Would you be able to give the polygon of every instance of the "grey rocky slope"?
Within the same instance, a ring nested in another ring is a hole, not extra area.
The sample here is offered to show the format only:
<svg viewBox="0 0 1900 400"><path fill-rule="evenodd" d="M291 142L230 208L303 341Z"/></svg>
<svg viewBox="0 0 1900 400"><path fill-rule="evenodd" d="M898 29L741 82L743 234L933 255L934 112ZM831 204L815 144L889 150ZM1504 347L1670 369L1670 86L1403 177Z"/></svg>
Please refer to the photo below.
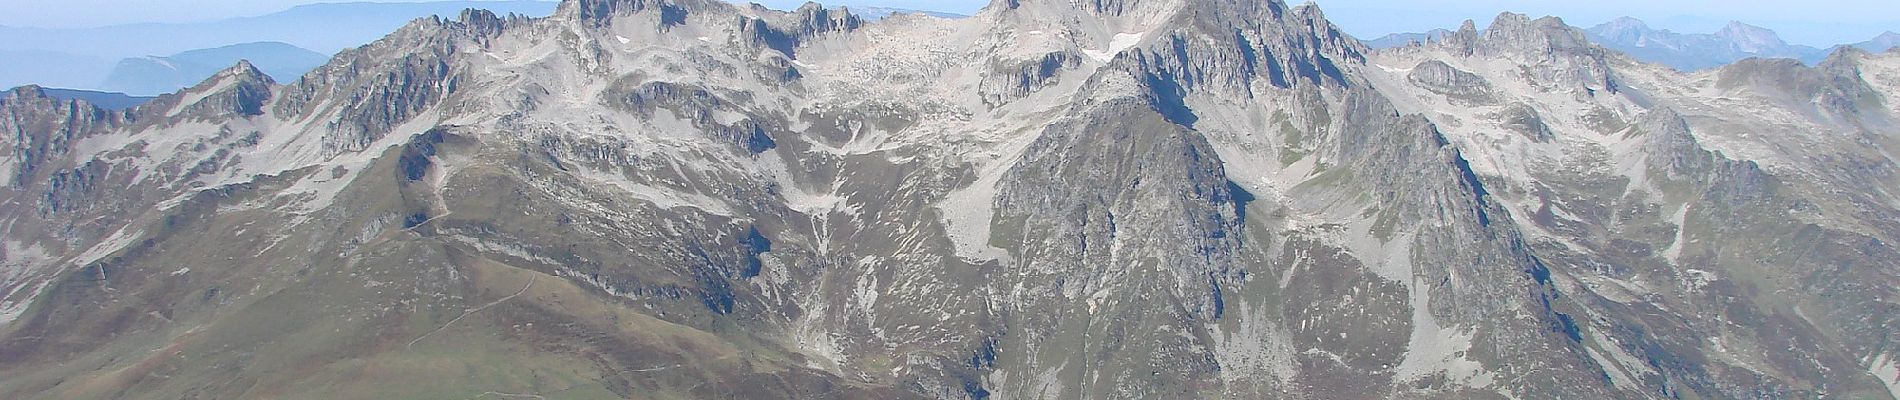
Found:
<svg viewBox="0 0 1900 400"><path fill-rule="evenodd" d="M1898 347L1882 328L1897 315L1892 145L1900 56L1843 51L1818 68L1765 60L1695 75L1637 63L1598 47L1561 22L1506 15L1488 31L1464 30L1435 45L1374 52L1335 29L1315 7L1270 2L1001 0L966 20L900 15L874 23L814 4L789 13L708 0L567 0L551 18L499 18L485 11L419 21L285 85L242 63L195 87L120 113L17 88L0 103L5 145L0 291L0 397L19 398L921 397L926 398L1892 398Z"/></svg>

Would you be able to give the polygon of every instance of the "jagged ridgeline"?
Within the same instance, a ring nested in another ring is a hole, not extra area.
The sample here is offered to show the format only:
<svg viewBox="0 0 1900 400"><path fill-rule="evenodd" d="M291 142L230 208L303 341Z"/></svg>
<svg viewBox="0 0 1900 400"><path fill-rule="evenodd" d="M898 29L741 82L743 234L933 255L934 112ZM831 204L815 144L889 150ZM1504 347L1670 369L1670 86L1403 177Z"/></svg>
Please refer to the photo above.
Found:
<svg viewBox="0 0 1900 400"><path fill-rule="evenodd" d="M1288 398L1301 399L1892 398L1900 388L1900 252L1896 165L1900 55L1841 50L1816 67L1763 59L1692 74L1638 62L1593 44L1563 21L1506 14L1481 32L1471 24L1432 43L1373 51L1333 27L1316 7L1252 0L1000 0L968 19L897 14L874 22L816 4L787 12L710 0L566 0L550 18L504 17L473 9L454 19L422 19L299 78L276 82L242 63L197 86L118 112L20 87L0 101L0 399L166 398Z"/></svg>

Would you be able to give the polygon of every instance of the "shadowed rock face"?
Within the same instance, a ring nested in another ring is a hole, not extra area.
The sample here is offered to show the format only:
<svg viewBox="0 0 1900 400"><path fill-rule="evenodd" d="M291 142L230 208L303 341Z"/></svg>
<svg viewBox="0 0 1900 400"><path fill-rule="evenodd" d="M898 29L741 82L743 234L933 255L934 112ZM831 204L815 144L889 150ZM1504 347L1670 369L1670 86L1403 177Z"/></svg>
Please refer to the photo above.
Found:
<svg viewBox="0 0 1900 400"><path fill-rule="evenodd" d="M1768 66L1693 77L1629 62L1558 21L1505 14L1484 33L1470 27L1435 44L1373 52L1337 31L1315 7L1244 1L1001 1L963 20L904 14L870 23L847 12L808 5L790 13L698 0L565 1L553 18L504 18L478 11L418 21L284 86L241 64L195 87L119 113L18 88L0 100L7 185L0 200L0 398L526 398L1692 398L1888 396L1895 349L1881 329L1893 318L1895 216L1889 130L1896 58L1848 52L1822 68Z"/></svg>

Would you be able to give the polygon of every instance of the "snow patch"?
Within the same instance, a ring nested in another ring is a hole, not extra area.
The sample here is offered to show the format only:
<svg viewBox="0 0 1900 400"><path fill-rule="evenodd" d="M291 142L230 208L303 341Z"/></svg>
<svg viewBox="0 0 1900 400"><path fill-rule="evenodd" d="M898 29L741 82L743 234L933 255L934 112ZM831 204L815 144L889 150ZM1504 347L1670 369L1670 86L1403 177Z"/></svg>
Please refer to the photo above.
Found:
<svg viewBox="0 0 1900 400"><path fill-rule="evenodd" d="M1118 33L1110 42L1107 49L1099 51L1095 50L1083 50L1084 53L1094 59L1101 62L1107 62L1113 59L1113 57L1139 44L1145 38L1146 32L1140 33Z"/></svg>
<svg viewBox="0 0 1900 400"><path fill-rule="evenodd" d="M9 240L1 243L0 256L0 289L5 289L4 294L0 294L0 325L4 325L18 318L38 295L56 279L57 275L46 272L59 264L45 249L36 244L28 244Z"/></svg>
<svg viewBox="0 0 1900 400"><path fill-rule="evenodd" d="M33 299L37 298L54 281L49 279L41 282L28 292L29 295L15 298L19 291L23 290L24 286L15 289L15 293L10 293L4 301L0 301L0 326L3 326L19 318L31 304Z"/></svg>
<svg viewBox="0 0 1900 400"><path fill-rule="evenodd" d="M826 314L829 302L821 301L805 301L803 302L811 311L794 322L791 339L799 351L808 356L806 366L835 371L850 360L837 336L831 333L829 329L830 324L821 317Z"/></svg>
<svg viewBox="0 0 1900 400"><path fill-rule="evenodd" d="M1430 311L1430 296L1425 283L1414 279L1409 288L1411 300L1413 331L1407 345L1407 351L1399 366L1395 369L1394 382L1410 382L1428 377L1442 371L1447 379L1453 383L1476 388L1489 387L1494 381L1493 373L1485 370L1483 365L1466 357L1475 335L1475 331L1453 327L1441 326Z"/></svg>
<svg viewBox="0 0 1900 400"><path fill-rule="evenodd" d="M73 264L81 266L90 265L126 248L133 244L139 238L143 236L143 230L128 233L127 229L122 228L75 258Z"/></svg>
<svg viewBox="0 0 1900 400"><path fill-rule="evenodd" d="M1883 382L1889 393L1896 398L1900 398L1900 360L1893 359L1884 354L1875 357L1870 364L1869 372Z"/></svg>
<svg viewBox="0 0 1900 400"><path fill-rule="evenodd" d="M1672 223L1677 227L1674 240L1669 247L1664 250L1664 256L1672 264L1678 264L1684 245L1686 226L1686 220L1690 205L1685 204L1678 210L1672 218Z"/></svg>
<svg viewBox="0 0 1900 400"><path fill-rule="evenodd" d="M1297 358L1291 342L1292 335L1284 326L1261 316L1268 315L1263 308L1250 305L1243 299L1237 299L1236 309L1249 311L1238 314L1238 328L1230 333L1220 324L1212 324L1213 336L1219 343L1214 354L1222 367L1222 378L1232 384L1259 381L1263 375L1283 384L1289 384L1298 374Z"/></svg>
<svg viewBox="0 0 1900 400"><path fill-rule="evenodd" d="M1613 362L1609 357L1605 357L1597 348L1587 348L1587 354L1591 358L1604 370L1612 385L1617 388L1627 390L1632 390L1637 389L1637 381L1626 373L1620 365Z"/></svg>
<svg viewBox="0 0 1900 400"><path fill-rule="evenodd" d="M616 173L596 171L588 168L576 168L576 174L583 178L612 185L635 198L653 204L657 207L665 209L690 208L721 216L729 217L735 214L727 204L720 200L704 195L667 188L663 188L636 182Z"/></svg>
<svg viewBox="0 0 1900 400"><path fill-rule="evenodd" d="M531 250L512 243L497 243L463 235L451 235L450 239L473 248L485 254L498 254L545 265L562 265L560 261L536 254ZM614 296L635 300L640 299L603 282L597 282L598 277L584 274L573 274L574 276L561 275L565 277L575 278L582 277L591 279L590 283ZM564 274L568 272L564 269L559 269L556 274Z"/></svg>
<svg viewBox="0 0 1900 400"><path fill-rule="evenodd" d="M1719 280L1719 276L1713 272L1696 269L1686 269L1684 276L1686 280L1687 289L1692 292L1699 292L1715 281Z"/></svg>
<svg viewBox="0 0 1900 400"><path fill-rule="evenodd" d="M1016 165L1028 148L1041 135L1022 135L1001 147L997 157L983 168L979 179L969 187L952 192L937 207L942 216L946 232L952 241L957 256L973 260L1009 260L1010 256L1007 251L993 246L989 243L995 207L995 200L999 193L998 185L1009 169Z"/></svg>

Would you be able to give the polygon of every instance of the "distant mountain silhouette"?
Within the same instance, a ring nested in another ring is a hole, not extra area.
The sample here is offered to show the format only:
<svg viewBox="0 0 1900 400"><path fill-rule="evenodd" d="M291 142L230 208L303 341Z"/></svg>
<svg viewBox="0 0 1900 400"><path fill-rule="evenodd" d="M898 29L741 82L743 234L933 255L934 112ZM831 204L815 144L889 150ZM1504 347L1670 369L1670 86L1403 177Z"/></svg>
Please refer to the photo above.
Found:
<svg viewBox="0 0 1900 400"><path fill-rule="evenodd" d="M131 58L120 61L99 87L104 90L143 95L153 95L171 92L194 85L240 60L249 60L266 74L279 81L293 80L328 61L329 55L279 42L257 42L188 51L165 57L154 56Z"/></svg>
<svg viewBox="0 0 1900 400"><path fill-rule="evenodd" d="M1850 46L1876 53L1889 51L1900 46L1900 33L1888 31L1868 41L1854 44Z"/></svg>
<svg viewBox="0 0 1900 400"><path fill-rule="evenodd" d="M1685 34L1663 29L1653 29L1641 20L1624 17L1585 30L1592 40L1606 47L1624 52L1642 60L1665 64L1683 70L1697 70L1725 65L1750 57L1798 59L1811 64L1819 62L1828 52L1818 48L1786 43L1775 31L1734 21L1714 34Z"/></svg>
<svg viewBox="0 0 1900 400"><path fill-rule="evenodd" d="M843 6L854 14L859 16L867 20L876 20L881 19L898 14L920 14L934 17L954 19L959 18L966 18L966 15L942 12L882 7L860 6Z"/></svg>
<svg viewBox="0 0 1900 400"><path fill-rule="evenodd" d="M1592 43L1630 55L1639 60L1667 65L1685 71L1700 70L1727 65L1746 58L1783 58L1799 60L1810 65L1819 63L1837 48L1850 46L1877 53L1900 46L1900 33L1889 32L1865 42L1839 45L1829 49L1787 43L1776 31L1739 22L1731 22L1715 33L1695 34L1653 28L1644 21L1629 17L1623 17L1583 30ZM1367 46L1377 49L1398 47L1440 40L1454 32L1442 28L1426 32L1395 33L1364 41Z"/></svg>
<svg viewBox="0 0 1900 400"><path fill-rule="evenodd" d="M97 87L116 67L139 68L119 60L218 48L240 43L279 42L326 54L368 43L417 18L433 15L452 17L469 8L487 9L504 16L510 13L535 16L550 15L558 3L547 1L441 1L417 3L324 3L305 5L266 15L195 23L146 23L70 29L27 28L0 26L0 88L32 84L62 87ZM149 83L150 88L124 83L114 87L146 89L177 84L169 81ZM290 79L294 76L275 76L284 70L274 70L266 60L257 63L276 79ZM228 66L230 62L217 62L218 67Z"/></svg>
<svg viewBox="0 0 1900 400"><path fill-rule="evenodd" d="M123 93L70 89L43 88L43 93L52 97L64 100L81 100L107 110L117 111L127 109L141 105L155 98L146 96L133 96Z"/></svg>
<svg viewBox="0 0 1900 400"><path fill-rule="evenodd" d="M1365 44L1374 48L1388 48L1404 46L1414 43L1421 43L1433 41L1441 39L1455 32L1445 29L1434 29L1430 31L1421 33L1414 32L1389 34L1378 38L1365 41Z"/></svg>
<svg viewBox="0 0 1900 400"><path fill-rule="evenodd" d="M117 59L157 54L170 54L194 49L211 48L245 42L276 41L322 52L331 52L368 43L414 19L431 15L451 17L468 8L486 9L501 15L512 13L537 16L550 14L558 3L539 1L441 1L420 3L322 3L299 6L283 11L266 15L197 23L147 23L76 29L59 29L0 27L0 50L51 50L110 59Z"/></svg>

